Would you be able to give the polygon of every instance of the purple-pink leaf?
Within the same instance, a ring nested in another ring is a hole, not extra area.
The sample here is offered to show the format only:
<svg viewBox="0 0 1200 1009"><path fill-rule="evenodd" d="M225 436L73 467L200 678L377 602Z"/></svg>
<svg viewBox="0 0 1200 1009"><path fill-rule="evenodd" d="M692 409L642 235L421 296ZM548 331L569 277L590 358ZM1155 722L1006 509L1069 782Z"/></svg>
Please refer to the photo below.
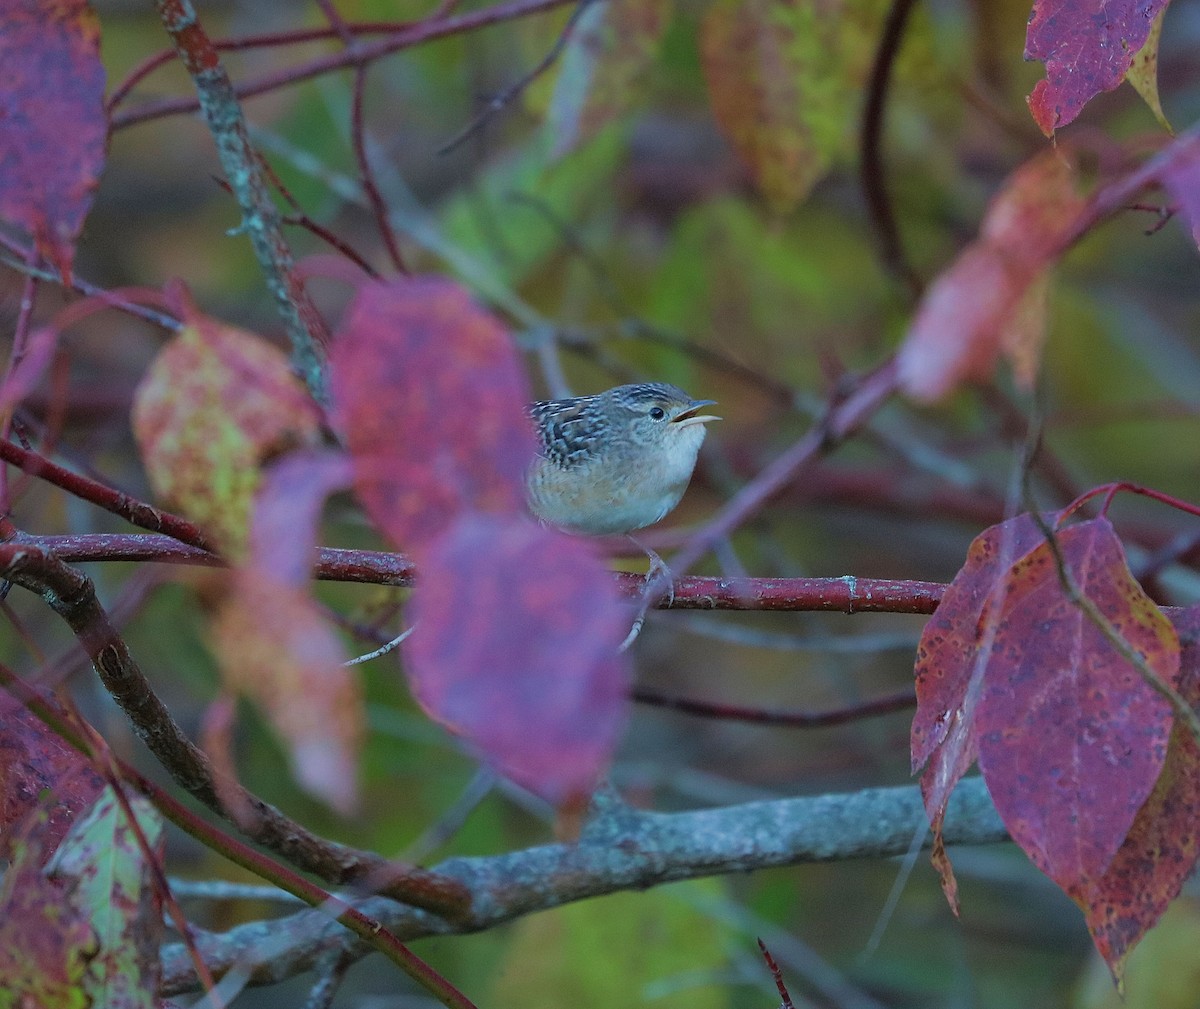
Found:
<svg viewBox="0 0 1200 1009"><path fill-rule="evenodd" d="M320 450L296 450L266 469L255 500L250 533L250 557L247 566L294 589L306 587L311 578L321 511L327 498L332 494L348 487L352 479L352 468L349 458L340 453Z"/></svg>
<svg viewBox="0 0 1200 1009"><path fill-rule="evenodd" d="M995 635L975 716L980 766L990 793L1010 833L1032 860L1067 892L1102 875L1123 842L1162 769L1172 725L1170 705L1117 650L1062 585L1056 557L1045 542L1017 561L1008 577L1004 605L995 618ZM1078 587L1161 681L1174 685L1180 673L1180 644L1175 629L1133 578L1110 522L1100 517L1062 529L1055 535L1063 563Z"/></svg>
<svg viewBox="0 0 1200 1009"><path fill-rule="evenodd" d="M1037 84L1028 99L1030 110L1039 127L1048 136L1074 120L1087 102L1101 92L1112 90L1121 84L1135 57L1145 44L1158 14L1167 7L1169 0L1035 0L1027 32L1025 59L1043 61L1046 66L1046 78Z"/></svg>
<svg viewBox="0 0 1200 1009"><path fill-rule="evenodd" d="M1194 130L1177 140L1164 152L1165 162L1159 176L1171 199L1173 207L1187 225L1194 242L1200 247L1200 136Z"/></svg>
<svg viewBox="0 0 1200 1009"><path fill-rule="evenodd" d="M0 88L0 214L30 231L38 248L66 277L71 275L75 244L103 169L107 138L107 120L103 104L105 77L99 54L99 24L89 5L81 0L12 0L0 4L0 65L3 69L3 84Z"/></svg>
<svg viewBox="0 0 1200 1009"><path fill-rule="evenodd" d="M336 419L353 460L356 492L373 521L399 545L410 548L435 536L463 510L515 512L524 509L525 474L535 452L532 429L524 411L529 398L527 383L509 335L499 321L474 303L462 287L441 278L423 277L362 284L344 321L331 354L331 384Z"/></svg>
<svg viewBox="0 0 1200 1009"><path fill-rule="evenodd" d="M414 632L404 645L406 668L415 695L428 714L461 737L501 772L560 807L576 804L591 791L608 762L626 716L629 676L625 660L616 652L630 620L612 578L587 542L538 525L521 516L465 515L420 555L422 578L409 610Z"/></svg>

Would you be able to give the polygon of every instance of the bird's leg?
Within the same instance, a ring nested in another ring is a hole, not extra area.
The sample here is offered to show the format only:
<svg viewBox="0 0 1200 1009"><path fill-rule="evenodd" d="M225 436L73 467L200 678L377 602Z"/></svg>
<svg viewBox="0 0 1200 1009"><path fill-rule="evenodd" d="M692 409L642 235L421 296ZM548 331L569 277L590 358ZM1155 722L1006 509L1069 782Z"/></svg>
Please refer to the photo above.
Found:
<svg viewBox="0 0 1200 1009"><path fill-rule="evenodd" d="M668 565L662 559L658 553L642 544L630 534L626 534L630 541L647 555L650 561L650 565L644 580L644 585L646 589L650 588L661 575L666 581L666 593L668 600L668 607L674 603L674 581L672 573Z"/></svg>
<svg viewBox="0 0 1200 1009"><path fill-rule="evenodd" d="M657 587L665 580L665 593L670 607L674 601L674 579L669 567L656 552L640 543L631 534L626 534L632 543L644 552L650 560L650 565L644 580L639 607L635 619L627 636L618 651L626 651L638 636L645 621L647 611L660 597Z"/></svg>

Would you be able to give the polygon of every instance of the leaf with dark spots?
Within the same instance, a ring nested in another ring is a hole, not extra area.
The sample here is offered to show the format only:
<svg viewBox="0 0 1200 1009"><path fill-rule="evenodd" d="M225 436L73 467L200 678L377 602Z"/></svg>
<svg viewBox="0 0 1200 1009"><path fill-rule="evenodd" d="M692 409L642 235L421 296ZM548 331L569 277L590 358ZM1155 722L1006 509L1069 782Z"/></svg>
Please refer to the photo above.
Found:
<svg viewBox="0 0 1200 1009"><path fill-rule="evenodd" d="M429 277L362 284L339 332L331 357L331 384L337 422L353 460L356 492L373 521L398 545L409 549L435 536L465 510L513 512L524 510L525 475L535 453L533 434L525 409L530 395L515 348L501 323L474 303L463 288L447 280Z"/></svg>
<svg viewBox="0 0 1200 1009"><path fill-rule="evenodd" d="M855 95L856 60L851 51L861 31L850 5L802 0L716 0L705 13L700 32L701 57L715 119L771 207L780 214L792 210L828 170L844 144Z"/></svg>
<svg viewBox="0 0 1200 1009"><path fill-rule="evenodd" d="M38 248L65 276L70 278L77 240L104 167L108 127L104 104L105 75L99 54L100 26L90 6L81 0L11 0L0 5L0 65L3 69L3 85L0 89L0 214L30 231Z"/></svg>
<svg viewBox="0 0 1200 1009"><path fill-rule="evenodd" d="M1109 0L1099 5L1093 0L1035 0L1027 31L1025 59L1043 61L1046 66L1046 78L1037 84L1028 99L1030 110L1039 127L1048 136L1074 120L1087 102L1100 93L1114 89L1123 81L1135 57L1146 43L1156 18L1166 7L1170 0Z"/></svg>
<svg viewBox="0 0 1200 1009"><path fill-rule="evenodd" d="M1014 564L1044 539L1030 516L1024 514L986 530L971 543L965 564L946 591L937 609L922 631L915 666L917 706L911 729L911 759L914 772L926 766L920 784L935 837L935 862L952 907L956 907L956 883L941 842L941 829L951 792L977 757L975 715L991 644L990 628L1002 604L1005 579Z"/></svg>
<svg viewBox="0 0 1200 1009"><path fill-rule="evenodd" d="M463 738L501 772L560 807L574 804L589 794L608 762L626 717L629 671L617 648L627 630L628 610L620 603L614 581L587 542L535 524L522 516L464 515L419 556L423 577L409 609L414 631L404 646L406 668L415 696L429 715Z"/></svg>
<svg viewBox="0 0 1200 1009"><path fill-rule="evenodd" d="M64 740L9 692L0 688L0 858L12 858L12 839L31 814L41 816L44 822L39 838L39 848L49 857L80 812L88 807L105 783L83 755Z"/></svg>
<svg viewBox="0 0 1200 1009"><path fill-rule="evenodd" d="M1158 58L1162 24L1166 11L1165 3L1152 21L1151 28L1145 43L1135 56L1126 74L1125 78L1144 100L1161 126L1169 133L1173 131L1162 109L1158 85Z"/></svg>
<svg viewBox="0 0 1200 1009"><path fill-rule="evenodd" d="M1066 890L1083 911L1094 941L1116 980L1120 985L1127 955L1147 931L1156 924L1196 868L1200 850L1200 746L1187 725L1177 723L1172 730L1163 771L1113 859L1099 878L1086 878ZM1181 641L1179 692L1187 703L1200 711L1200 606L1174 613L1172 620Z"/></svg>
<svg viewBox="0 0 1200 1009"><path fill-rule="evenodd" d="M87 917L97 944L82 985L93 1005L114 1009L149 1009L155 1005L160 972L159 947L164 931L161 902L153 880L155 860L161 865L164 821L149 800L137 795L127 795L128 808L136 818L140 838L112 787L108 785L67 836L46 869L52 878L70 885L70 902Z"/></svg>
<svg viewBox="0 0 1200 1009"><path fill-rule="evenodd" d="M1064 590L1050 544L1039 545L1016 563L1007 579L1004 606L996 617L994 638L975 715L980 767L994 801L1012 837L1047 875L1067 892L1105 873L1162 770L1172 723L1170 704L1143 679ZM1174 684L1179 676L1179 641L1173 626L1133 579L1111 524L1101 517L1067 527L1055 535L1065 563L1077 585L1163 682Z"/></svg>

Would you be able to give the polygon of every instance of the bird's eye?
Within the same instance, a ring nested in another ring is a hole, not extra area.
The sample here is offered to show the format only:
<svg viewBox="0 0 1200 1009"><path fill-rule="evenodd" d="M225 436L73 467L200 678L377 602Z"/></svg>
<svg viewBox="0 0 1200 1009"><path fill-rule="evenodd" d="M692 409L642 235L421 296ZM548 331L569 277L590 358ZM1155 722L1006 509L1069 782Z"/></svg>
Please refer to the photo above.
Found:
<svg viewBox="0 0 1200 1009"><path fill-rule="evenodd" d="M662 420L665 416L665 412L661 407L655 406L650 409L649 414L650 417L655 420Z"/></svg>

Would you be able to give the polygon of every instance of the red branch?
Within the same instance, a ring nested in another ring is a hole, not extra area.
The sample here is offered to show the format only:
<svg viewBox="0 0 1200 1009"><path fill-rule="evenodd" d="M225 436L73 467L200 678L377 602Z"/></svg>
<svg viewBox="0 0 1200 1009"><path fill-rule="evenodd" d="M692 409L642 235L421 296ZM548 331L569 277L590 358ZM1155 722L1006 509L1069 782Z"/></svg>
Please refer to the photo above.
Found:
<svg viewBox="0 0 1200 1009"><path fill-rule="evenodd" d="M215 549L202 531L192 523L183 518L132 497L103 483L75 473L54 463L42 455L5 440L0 440L0 460L13 464L32 476L44 479L83 500L87 501L123 518L136 526L164 534L207 553Z"/></svg>
<svg viewBox="0 0 1200 1009"><path fill-rule="evenodd" d="M861 578L849 575L829 578L740 578L688 576L675 579L673 601L663 599L660 608L699 610L812 611L852 613L871 612L930 614L936 609L946 586L937 582ZM166 536L135 534L93 534L37 536L20 533L10 541L15 546L25 546L50 554L62 562L136 561L220 566L224 563L216 554ZM417 574L413 561L391 552L323 547L318 550L313 574L321 580L411 587ZM636 599L645 584L643 576L623 571L617 575L623 594Z"/></svg>

